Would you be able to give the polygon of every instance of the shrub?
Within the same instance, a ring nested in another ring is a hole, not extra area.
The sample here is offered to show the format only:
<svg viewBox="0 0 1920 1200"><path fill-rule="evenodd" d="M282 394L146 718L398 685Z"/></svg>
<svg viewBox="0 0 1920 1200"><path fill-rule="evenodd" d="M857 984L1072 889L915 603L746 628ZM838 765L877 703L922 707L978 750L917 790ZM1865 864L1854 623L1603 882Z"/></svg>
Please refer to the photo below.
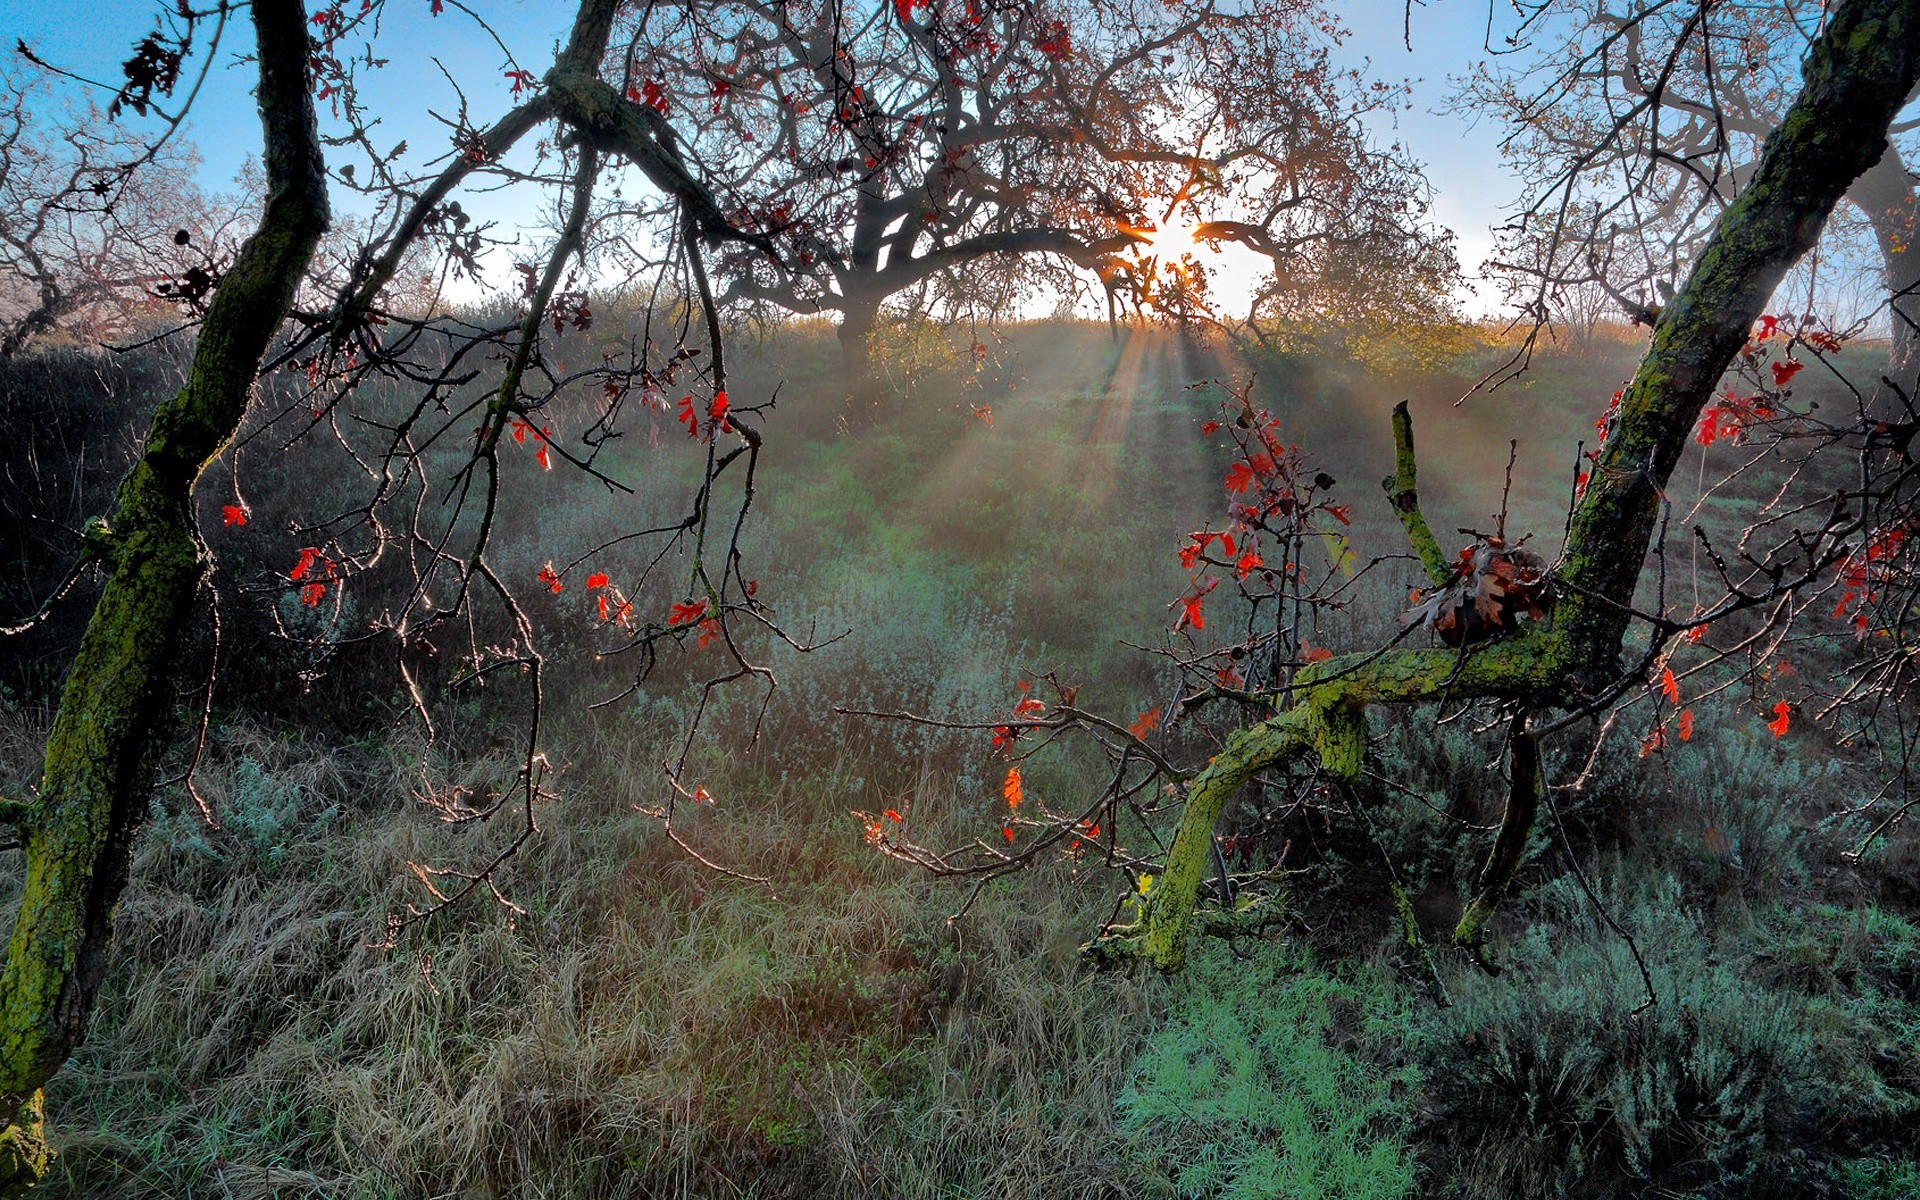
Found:
<svg viewBox="0 0 1920 1200"><path fill-rule="evenodd" d="M1538 920L1507 949L1508 969L1496 979L1463 970L1448 982L1456 1004L1423 1019L1423 1064L1454 1149L1454 1193L1470 1197L1555 1195L1579 1185L1581 1196L1635 1196L1656 1188L1707 1195L1762 1195L1787 1179L1790 1149L1855 1105L1857 1066L1826 1040L1836 1014L1822 1002L1761 986L1742 976L1739 948L1721 942L1680 904L1681 888L1663 875L1603 897L1644 955L1656 1000L1651 1006L1628 944L1598 919L1572 879L1555 880L1537 894Z"/></svg>
<svg viewBox="0 0 1920 1200"><path fill-rule="evenodd" d="M1305 1200L1387 1200L1411 1194L1415 1176L1402 1139L1413 1071L1384 1071L1352 1051L1362 1035L1396 1022L1400 1014L1385 987L1361 980L1347 981L1316 972L1305 952L1283 947L1264 948L1255 962L1236 962L1217 945L1191 965L1190 990L1136 1064L1133 1082L1119 1101L1139 1163L1169 1182L1177 1195L1198 1200L1245 1200L1281 1196Z"/></svg>

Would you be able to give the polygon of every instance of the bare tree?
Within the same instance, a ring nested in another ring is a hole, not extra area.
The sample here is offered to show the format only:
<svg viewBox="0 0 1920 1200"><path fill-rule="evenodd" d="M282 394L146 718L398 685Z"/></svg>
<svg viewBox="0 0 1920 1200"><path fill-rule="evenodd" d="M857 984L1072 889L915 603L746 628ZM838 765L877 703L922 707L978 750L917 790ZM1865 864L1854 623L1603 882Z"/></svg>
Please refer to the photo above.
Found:
<svg viewBox="0 0 1920 1200"><path fill-rule="evenodd" d="M1792 98L1800 62L1827 18L1827 7L1813 4L1700 6L1668 0L1585 6L1546 0L1521 6L1512 44L1463 85L1461 105L1501 115L1511 128L1502 146L1531 187L1503 236L1497 262L1512 298L1537 320L1557 312L1572 289L1603 287L1627 315L1649 326L1722 212L1754 175L1765 139L1780 122ZM1916 207L1912 178L1903 157L1912 121L1892 125L1886 151L1848 190L1852 219L1829 222L1829 238L1853 236L1861 223L1879 257L1891 338L1889 375L1910 390L1920 278L1920 261L1911 254Z"/></svg>
<svg viewBox="0 0 1920 1200"><path fill-rule="evenodd" d="M123 333L140 315L169 307L169 297L199 300L237 216L204 198L194 181L195 157L174 139L152 141L109 119L95 106L59 106L44 70L29 61L0 80L0 359L11 357L33 341L57 329L79 340L97 340Z"/></svg>
<svg viewBox="0 0 1920 1200"><path fill-rule="evenodd" d="M1403 150L1375 145L1362 119L1396 98L1330 61L1329 14L1314 0L1187 4L966 0L799 3L696 4L676 13L638 12L610 52L608 74L655 113L670 116L718 195L782 249L778 257L742 252L722 261L723 297L800 313L837 313L849 375L864 373L868 343L883 305L898 296L916 314L989 316L1041 287L1071 293L1097 283L1110 305L1174 307L1204 299L1204 268L1182 258L1192 239L1236 243L1267 257L1272 267L1252 316L1267 323L1343 305L1443 308L1454 273L1449 240L1426 223L1424 183Z"/></svg>

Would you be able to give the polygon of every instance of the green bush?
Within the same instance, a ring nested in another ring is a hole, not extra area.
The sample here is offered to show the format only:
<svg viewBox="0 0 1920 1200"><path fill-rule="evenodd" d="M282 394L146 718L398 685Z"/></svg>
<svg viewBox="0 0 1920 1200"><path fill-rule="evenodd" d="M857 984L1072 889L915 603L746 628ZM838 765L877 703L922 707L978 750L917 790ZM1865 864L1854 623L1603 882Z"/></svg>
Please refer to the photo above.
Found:
<svg viewBox="0 0 1920 1200"><path fill-rule="evenodd" d="M1449 983L1455 1006L1427 1014L1422 1023L1423 1064L1452 1145L1454 1193L1468 1198L1555 1195L1578 1186L1581 1196L1631 1196L1644 1194L1763 1195L1792 1177L1793 1148L1876 1102L1879 1091L1849 1047L1846 1016L1826 1001L1756 984L1739 968L1749 960L1731 934L1710 929L1682 904L1679 883L1664 875L1636 885L1617 884L1601 896L1643 954L1656 999L1652 1005L1628 943L1602 923L1572 880L1558 879L1535 896L1536 923L1505 949L1507 970L1495 979L1463 968Z"/></svg>
<svg viewBox="0 0 1920 1200"><path fill-rule="evenodd" d="M1389 991L1370 980L1347 981L1316 972L1304 951L1267 947L1253 962L1236 962L1217 945L1190 967L1190 990L1136 1064L1133 1081L1119 1102L1138 1162L1182 1197L1227 1200L1285 1197L1295 1200L1387 1200L1411 1194L1415 1175L1403 1141L1414 1074L1409 1068L1386 1072L1351 1049L1368 1033L1377 1037L1400 1017Z"/></svg>

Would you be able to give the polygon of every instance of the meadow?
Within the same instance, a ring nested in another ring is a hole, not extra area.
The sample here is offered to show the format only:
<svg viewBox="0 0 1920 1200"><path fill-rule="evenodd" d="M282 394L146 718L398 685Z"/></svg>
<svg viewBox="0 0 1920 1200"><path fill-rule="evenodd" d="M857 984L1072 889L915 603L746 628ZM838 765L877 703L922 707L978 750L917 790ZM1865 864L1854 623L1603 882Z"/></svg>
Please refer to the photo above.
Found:
<svg viewBox="0 0 1920 1200"><path fill-rule="evenodd" d="M1174 677L1158 656L1186 577L1175 552L1221 511L1225 448L1202 433L1228 374L1245 376L1351 507L1357 558L1393 555L1312 640L1335 645L1394 632L1412 568L1377 481L1391 468L1390 408L1408 399L1421 442L1423 503L1444 544L1501 520L1552 556L1584 440L1639 355L1625 335L1543 355L1521 384L1455 403L1505 348L1477 330L1417 362L1316 351L1234 352L1170 330L1047 322L972 341L928 330L890 352L885 404L844 400L828 329L776 326L733 347L736 397L777 397L747 559L788 627L839 640L809 654L766 643L779 687L725 691L703 719L694 764L711 797L675 826L700 854L761 884L706 867L663 836L649 809L699 693L700 661L673 658L637 689L576 589L540 597L536 618L551 638L542 833L502 878L513 906L475 899L382 946L387 917L423 900L411 863L479 863L513 834L508 821L452 822L422 798L486 794L513 781L519 702L481 689L448 694L432 740L410 716L385 655L321 626L269 580L300 542L293 528L209 528L223 615L208 750L192 776L212 826L182 781L193 731L184 728L116 920L114 965L89 1041L54 1082L59 1194L77 1197L1148 1197L1385 1200L1418 1196L1912 1196L1920 1193L1920 904L1913 838L1854 811L1873 783L1811 728L1781 740L1735 712L1707 710L1683 754L1612 750L1534 835L1518 896L1498 922L1499 974L1442 949L1501 804L1498 771L1456 776L1447 764L1477 761L1472 717L1396 716L1374 730L1383 791L1373 839L1317 809L1241 818L1256 852L1283 861L1294 919L1269 939L1214 946L1183 976L1093 972L1076 951L1113 912L1126 880L1074 855L980 888L928 877L865 846L856 812L898 811L921 839L952 844L998 832L997 774L986 733L844 717L835 708L897 710L962 723L1005 711L1018 683L1051 671L1120 721L1161 702ZM11 429L5 601L18 608L58 571L58 526L97 507L175 363L56 352L7 367L0 402ZM514 510L497 536L503 570L525 578L675 504L697 472L668 417L657 448L637 438L612 460L648 483L630 498L554 478L547 502ZM29 787L70 621L6 647L3 787ZM243 458L239 482L259 511L322 512L349 478L325 442ZM1032 760L1028 789L1061 796L1098 791L1093 762L1066 745ZM1395 915L1382 857L1396 865L1421 943ZM1734 491L1701 507L1703 522L1734 522L1750 496ZM1806 671L1849 652L1838 635L1801 660ZM368 580L356 615L378 611L378 580Z"/></svg>

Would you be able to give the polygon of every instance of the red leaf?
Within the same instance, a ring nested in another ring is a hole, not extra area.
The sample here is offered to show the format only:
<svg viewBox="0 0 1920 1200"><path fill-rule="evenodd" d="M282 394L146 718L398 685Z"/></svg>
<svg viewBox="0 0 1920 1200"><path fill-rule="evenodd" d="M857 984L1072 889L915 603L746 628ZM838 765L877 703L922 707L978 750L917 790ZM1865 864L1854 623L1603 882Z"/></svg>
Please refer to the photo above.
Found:
<svg viewBox="0 0 1920 1200"><path fill-rule="evenodd" d="M225 526L245 526L248 522L248 513L245 507L238 505L225 505L222 510Z"/></svg>
<svg viewBox="0 0 1920 1200"><path fill-rule="evenodd" d="M1678 705L1680 695L1677 681L1670 667L1663 669L1661 681L1661 690L1670 704Z"/></svg>
<svg viewBox="0 0 1920 1200"><path fill-rule="evenodd" d="M697 601L673 604L670 611L668 623L670 627L691 624L700 620L706 612L708 604L705 599Z"/></svg>
<svg viewBox="0 0 1920 1200"><path fill-rule="evenodd" d="M319 553L317 549L310 547L304 547L299 552L299 557L297 563L289 573L289 580L298 581L306 577L312 569L319 557Z"/></svg>
<svg viewBox="0 0 1920 1200"><path fill-rule="evenodd" d="M1139 715L1135 722L1129 725L1129 731L1137 738L1144 739L1148 733L1157 728L1160 722L1162 710L1159 706Z"/></svg>
<svg viewBox="0 0 1920 1200"><path fill-rule="evenodd" d="M1236 572L1238 579L1242 581L1246 580L1251 573L1263 565L1263 558L1256 552L1250 550L1241 556L1236 565Z"/></svg>
<svg viewBox="0 0 1920 1200"><path fill-rule="evenodd" d="M606 622L610 619L609 606L609 598L605 595L600 595L597 599L599 617L602 622Z"/></svg>
<svg viewBox="0 0 1920 1200"><path fill-rule="evenodd" d="M1255 471L1242 459L1231 464L1229 471L1223 482L1227 491L1242 495L1255 480Z"/></svg>
<svg viewBox="0 0 1920 1200"><path fill-rule="evenodd" d="M551 465L548 452L548 446L544 438L536 450L536 459L542 470L551 470Z"/></svg>
<svg viewBox="0 0 1920 1200"><path fill-rule="evenodd" d="M1006 841L1010 843L1014 841L1014 835L1010 825L1002 827L1002 834Z"/></svg>
<svg viewBox="0 0 1920 1200"><path fill-rule="evenodd" d="M537 577L540 583L547 587L550 592L557 594L562 591L562 581L553 568L550 560L540 571Z"/></svg>
<svg viewBox="0 0 1920 1200"><path fill-rule="evenodd" d="M1775 720L1768 722L1767 727L1776 738L1782 737L1788 730L1791 712L1791 705L1784 700L1776 703L1772 710L1775 715Z"/></svg>
<svg viewBox="0 0 1920 1200"><path fill-rule="evenodd" d="M694 410L693 398L690 394L682 397L679 403L679 412L676 419L686 424L689 438L698 438L698 418Z"/></svg>
<svg viewBox="0 0 1920 1200"><path fill-rule="evenodd" d="M1690 708L1682 711L1679 715L1677 725L1677 730L1680 740L1684 742L1690 740L1694 729L1694 714Z"/></svg>
<svg viewBox="0 0 1920 1200"><path fill-rule="evenodd" d="M692 794L692 798L695 802L712 805L714 802L712 795L702 786L697 786Z"/></svg>
<svg viewBox="0 0 1920 1200"><path fill-rule="evenodd" d="M1200 430L1203 435L1210 435L1218 431L1221 427L1221 422L1210 420L1200 425Z"/></svg>
<svg viewBox="0 0 1920 1200"><path fill-rule="evenodd" d="M609 583L609 576L603 572L595 572L588 575L584 586L590 590L606 587Z"/></svg>
<svg viewBox="0 0 1920 1200"><path fill-rule="evenodd" d="M972 412L973 417L989 427L993 426L994 416L991 406L983 404L975 407Z"/></svg>
<svg viewBox="0 0 1920 1200"><path fill-rule="evenodd" d="M1695 434L1696 441L1703 446L1712 445L1721 433L1718 425L1720 410L1716 404L1705 411Z"/></svg>
<svg viewBox="0 0 1920 1200"><path fill-rule="evenodd" d="M301 599L303 604L309 606L318 606L325 594L325 584L318 582L310 582L301 588Z"/></svg>
<svg viewBox="0 0 1920 1200"><path fill-rule="evenodd" d="M1324 661L1332 657L1332 651L1324 647L1310 647L1305 649L1301 657L1303 662L1309 664Z"/></svg>
<svg viewBox="0 0 1920 1200"><path fill-rule="evenodd" d="M1799 371L1804 367L1804 363L1789 358L1785 360L1772 363L1771 368L1775 388L1784 388Z"/></svg>
<svg viewBox="0 0 1920 1200"><path fill-rule="evenodd" d="M899 812L893 809L886 809L884 815L888 818L896 822L902 822L903 818Z"/></svg>
<svg viewBox="0 0 1920 1200"><path fill-rule="evenodd" d="M708 647L714 639L721 635L722 629L720 621L713 617L706 617L699 622L699 633L697 641L698 648L704 649Z"/></svg>

